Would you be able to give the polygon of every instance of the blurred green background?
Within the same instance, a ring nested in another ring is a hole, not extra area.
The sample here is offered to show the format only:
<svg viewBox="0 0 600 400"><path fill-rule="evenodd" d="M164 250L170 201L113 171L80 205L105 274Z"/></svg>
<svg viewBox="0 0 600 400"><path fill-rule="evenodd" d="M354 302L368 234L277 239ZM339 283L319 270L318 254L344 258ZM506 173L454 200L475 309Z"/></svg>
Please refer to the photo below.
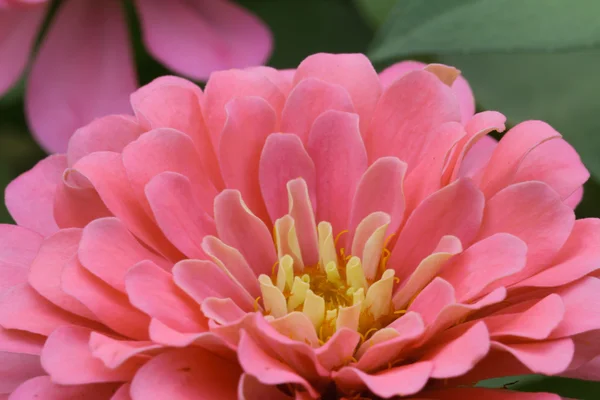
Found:
<svg viewBox="0 0 600 400"><path fill-rule="evenodd" d="M576 211L579 217L600 216L600 141L598 115L600 111L600 0L248 0L238 0L241 4L253 11L269 25L274 34L275 48L268 65L278 68L294 68L304 57L317 52L365 52L379 69L404 59L446 63L459 67L472 85L479 110L495 109L504 113L512 124L528 119L542 119L551 123L577 149L593 176L586 185L584 199ZM23 111L23 91L26 83L22 79L7 95L0 99L0 185L2 189L19 174L30 168L46 155L29 135ZM578 399L600 399L600 384L561 378L547 378L534 376L503 379L481 383L487 386L526 391L547 391ZM139 34L139 25L131 4L127 3L140 85L169 72L149 56L142 46ZM0 211L0 222L11 222L10 217L2 204Z"/></svg>

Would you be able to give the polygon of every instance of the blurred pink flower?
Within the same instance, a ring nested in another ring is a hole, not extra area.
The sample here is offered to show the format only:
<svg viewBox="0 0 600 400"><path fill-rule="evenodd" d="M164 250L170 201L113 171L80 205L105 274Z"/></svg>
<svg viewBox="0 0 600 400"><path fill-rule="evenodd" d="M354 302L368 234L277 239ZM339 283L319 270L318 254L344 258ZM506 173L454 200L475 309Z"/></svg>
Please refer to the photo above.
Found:
<svg viewBox="0 0 600 400"><path fill-rule="evenodd" d="M59 7L34 59L27 82L26 109L30 127L40 144L49 152L65 152L70 137L76 129L103 115L129 112L128 95L137 88L135 67L122 0L65 0ZM155 58L174 71L194 79L205 80L215 70L246 67L263 64L271 52L272 39L268 28L256 17L230 0L135 0L142 31L142 38L148 50ZM0 0L0 96L8 90L22 74L27 64L34 44L51 2L44 0Z"/></svg>
<svg viewBox="0 0 600 400"><path fill-rule="evenodd" d="M400 64L378 75L365 56L317 54L306 59L294 72L261 67L213 73L204 91L182 78L162 77L135 92L130 99L135 115L113 115L98 119L74 133L66 154L51 156L14 181L6 191L6 203L18 226L1 226L0 355L3 367L0 388L11 400L84 398L93 400L236 399L369 399L402 396L413 399L559 400L559 396L468 387L482 379L531 373L579 376L592 374L598 347L600 280L592 276L600 266L600 219L575 220L573 211L589 174L574 151L549 124L527 120L509 130L499 142L485 135L504 130L505 117L496 112L475 113L470 89L455 69L442 65Z"/></svg>

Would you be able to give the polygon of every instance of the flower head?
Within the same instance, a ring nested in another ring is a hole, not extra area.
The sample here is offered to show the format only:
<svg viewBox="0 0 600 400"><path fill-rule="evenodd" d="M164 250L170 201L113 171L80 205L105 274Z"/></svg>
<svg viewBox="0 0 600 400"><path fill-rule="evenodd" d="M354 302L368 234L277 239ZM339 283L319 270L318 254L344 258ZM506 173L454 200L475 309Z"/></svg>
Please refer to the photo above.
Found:
<svg viewBox="0 0 600 400"><path fill-rule="evenodd" d="M6 203L19 226L2 226L3 293L0 302L1 345L15 374L1 387L15 399L79 395L92 399L375 399L396 397L439 399L558 399L554 395L517 393L471 387L480 379L530 373L551 375L589 373L587 366L597 353L590 344L600 325L600 308L595 306L600 280L590 275L600 266L600 220L575 220L573 211L589 174L574 151L550 125L531 120L511 128L499 142L486 135L504 129L505 118L497 112L475 113L470 89L456 69L442 65L398 64L378 75L364 56L318 54L305 59L294 72L263 67L214 73L203 92L190 82L174 77L160 78L131 95L135 116L113 115L101 118L75 132L66 154L49 157L8 186Z"/></svg>
<svg viewBox="0 0 600 400"><path fill-rule="evenodd" d="M27 80L26 107L29 125L42 147L51 152L65 152L69 138L76 129L98 117L114 113L129 112L128 95L137 88L135 67L130 44L124 5L121 0L64 0L58 7L32 64L31 73ZM215 70L246 67L263 64L270 54L272 41L268 28L255 16L230 0L135 0L135 7L140 20L142 39L150 54L170 69L191 78L205 80ZM0 0L0 96L13 86L25 69L37 36L52 2L48 0Z"/></svg>

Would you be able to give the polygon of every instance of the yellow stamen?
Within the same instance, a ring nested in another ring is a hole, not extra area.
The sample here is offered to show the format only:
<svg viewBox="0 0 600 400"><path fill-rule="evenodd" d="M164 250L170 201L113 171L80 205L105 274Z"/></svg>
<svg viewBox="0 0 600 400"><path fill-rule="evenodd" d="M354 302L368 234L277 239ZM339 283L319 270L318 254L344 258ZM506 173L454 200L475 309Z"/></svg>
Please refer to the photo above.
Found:
<svg viewBox="0 0 600 400"><path fill-rule="evenodd" d="M289 313L304 303L306 296L307 291L309 290L310 284L301 278L296 276L294 279L290 295L287 302L287 307Z"/></svg>
<svg viewBox="0 0 600 400"><path fill-rule="evenodd" d="M276 320L292 312L301 312L311 321L317 337L313 344L324 344L341 328L357 331L364 342L376 337L379 332L393 321L406 313L406 307L395 311L391 297L394 284L399 282L392 269L386 269L391 252L383 246L383 238L386 226L380 228L376 233L372 234L361 256L364 260L351 253L339 244L347 230L339 232L334 238L331 224L323 220L317 226L316 237L319 255L317 264L297 266L297 262L302 262L300 245L295 232L295 222L289 215L281 218L275 224L274 240L279 259L273 266L271 278L261 274L259 281L262 296L255 301L255 309L260 309L258 301L262 299L265 318L271 321ZM386 243L390 241L393 234L384 239ZM367 277L365 268L369 269Z"/></svg>
<svg viewBox="0 0 600 400"><path fill-rule="evenodd" d="M336 247L337 247L338 242L342 235L343 235L349 232L348 230L344 230L340 232L336 235L334 242Z"/></svg>
<svg viewBox="0 0 600 400"><path fill-rule="evenodd" d="M294 274L293 264L294 265L293 259L290 255L286 255L281 258L277 275L276 280L277 286L283 293L285 289L291 290L293 282Z"/></svg>
<svg viewBox="0 0 600 400"><path fill-rule="evenodd" d="M346 266L347 276L347 284L352 287L356 289L363 288L367 289L367 283L362 266L360 259L357 257L352 257L348 262Z"/></svg>
<svg viewBox="0 0 600 400"><path fill-rule="evenodd" d="M333 262L329 262L325 269L327 277L327 280L337 286L341 286L342 284L341 278L337 267L335 263Z"/></svg>
<svg viewBox="0 0 600 400"><path fill-rule="evenodd" d="M306 293L306 295L302 312L307 315L317 330L320 328L323 322L325 314L325 302L323 298L316 295L313 291L309 289Z"/></svg>

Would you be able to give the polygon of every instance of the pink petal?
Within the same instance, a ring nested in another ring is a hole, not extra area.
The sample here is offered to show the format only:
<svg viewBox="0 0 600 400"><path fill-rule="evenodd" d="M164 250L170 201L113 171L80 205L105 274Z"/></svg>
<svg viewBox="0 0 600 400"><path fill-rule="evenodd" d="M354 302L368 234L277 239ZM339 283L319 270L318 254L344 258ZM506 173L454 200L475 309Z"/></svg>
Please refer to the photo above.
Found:
<svg viewBox="0 0 600 400"><path fill-rule="evenodd" d="M312 352L314 348L320 346L319 340L313 324L306 314L299 311L292 311L286 315L271 321L269 321L270 326L276 330L280 334L284 336L288 339L306 344L313 348L305 352ZM294 363L293 358L287 359L287 362L291 367ZM310 354L310 362L316 363L315 358ZM302 376L303 367L296 368ZM271 354L277 353L277 347L274 345L274 353ZM270 346L263 346L267 350ZM302 348L306 350L306 346ZM309 369L313 369L312 365Z"/></svg>
<svg viewBox="0 0 600 400"><path fill-rule="evenodd" d="M136 2L140 16L144 41L150 53L169 68L181 74L200 80L206 80L213 71L230 69L236 67L245 67L263 64L271 52L272 38L268 28L255 16L240 6L229 1L216 1L196 0L192 2L177 0L171 2L167 8L161 0L140 0Z"/></svg>
<svg viewBox="0 0 600 400"><path fill-rule="evenodd" d="M522 271L502 281L504 284L518 282L538 272L553 259L567 239L573 227L575 217L572 209L563 203L555 192L546 184L539 182L523 182L508 187L499 192L486 203L486 210L479 237L484 238L498 232L509 233L518 237L527 244L527 265Z"/></svg>
<svg viewBox="0 0 600 400"><path fill-rule="evenodd" d="M547 269L517 284L517 287L526 286L555 287L572 282L600 268L600 249L597 245L600 241L600 221L594 218L575 220L571 234L554 259L552 268Z"/></svg>
<svg viewBox="0 0 600 400"><path fill-rule="evenodd" d="M213 353L227 358L231 357L233 347L224 342L224 340L213 333L209 332L182 333L164 324L157 319L152 319L149 328L149 332L151 340L156 343L171 347L176 347L187 348L191 346L197 346L209 349ZM235 328L239 330L240 327Z"/></svg>
<svg viewBox="0 0 600 400"><path fill-rule="evenodd" d="M361 338L359 333L343 327L342 329L337 331L332 337L328 339L326 343L315 350L319 362L328 370L333 370L338 368L345 364L353 355L357 346L360 342Z"/></svg>
<svg viewBox="0 0 600 400"><path fill-rule="evenodd" d="M418 362L397 367L374 374L367 374L353 367L345 367L334 374L334 378L337 384L343 388L360 390L366 388L378 396L386 398L397 396L408 396L417 393L424 387L428 380L433 367L432 362Z"/></svg>
<svg viewBox="0 0 600 400"><path fill-rule="evenodd" d="M454 236L449 235L442 237L433 252L422 259L414 270L395 292L392 301L396 309L404 309L436 276L448 260L453 256L462 252L463 250L460 240ZM452 288L452 293L451 297L454 298L454 289Z"/></svg>
<svg viewBox="0 0 600 400"><path fill-rule="evenodd" d="M230 274L250 293L253 298L260 296L260 289L256 275L242 255L236 248L226 245L220 240L212 236L204 237L202 244L203 249L215 263L225 270Z"/></svg>
<svg viewBox="0 0 600 400"><path fill-rule="evenodd" d="M437 275L414 299L410 304L408 308L408 311L418 312L426 326L433 324L440 313L445 307L456 302L455 290L451 284Z"/></svg>
<svg viewBox="0 0 600 400"><path fill-rule="evenodd" d="M6 291L0 298L0 325L6 329L16 329L47 336L58 327L65 325L85 325L92 326L96 325L89 321L69 313L57 307L39 295L28 284L22 284L14 287Z"/></svg>
<svg viewBox="0 0 600 400"><path fill-rule="evenodd" d="M40 364L39 356L35 355L24 354L8 352L0 352L0 399L3 394L9 394L25 381L26 381L37 376L44 375L45 373Z"/></svg>
<svg viewBox="0 0 600 400"><path fill-rule="evenodd" d="M559 324L565 315L565 306L559 295L555 294L551 294L525 310L514 310L515 312L507 310L501 310L501 315L493 315L485 318L484 321L490 331L492 338L496 339L503 336L511 339L515 337L536 340L544 340L552 333Z"/></svg>
<svg viewBox="0 0 600 400"><path fill-rule="evenodd" d="M434 193L422 202L415 210L409 218L398 237L397 243L387 264L396 270L396 274L402 281L412 273L422 259L431 254L435 247L443 236L452 235L457 237L464 244L470 244L479 229L483 213L484 199L482 194L469 180L459 180L446 187Z"/></svg>
<svg viewBox="0 0 600 400"><path fill-rule="evenodd" d="M336 110L345 112L354 113L355 109L349 94L344 87L335 84L331 84L321 80L312 78L308 78L301 81L294 87L287 100L281 116L281 131L287 133L293 133L299 137L305 145L308 140L309 133L316 118L324 112L330 110Z"/></svg>
<svg viewBox="0 0 600 400"><path fill-rule="evenodd" d="M193 187L189 179L183 175L172 172L164 172L151 179L145 188L146 196L158 225L167 238L185 255L189 258L205 258L205 254L201 247L202 239L208 235L216 235L216 228L214 222L202 208L194 194Z"/></svg>
<svg viewBox="0 0 600 400"><path fill-rule="evenodd" d="M41 357L42 365L51 377L54 383L69 385L108 382L119 382L131 380L137 369L147 360L143 359L131 359L118 367L114 368L107 368L103 362L93 356L89 344L91 331L87 328L72 326L66 326L57 329L50 335L44 347Z"/></svg>
<svg viewBox="0 0 600 400"><path fill-rule="evenodd" d="M259 183L259 164L261 157L261 153L267 137L276 130L277 117L272 107L264 99L257 97L244 97L231 100L226 106L227 119L222 131L218 155L225 184L229 189L238 189L251 210L262 219L268 221ZM243 175L239 171L244 171Z"/></svg>
<svg viewBox="0 0 600 400"><path fill-rule="evenodd" d="M124 113L129 110L128 95L135 89L136 80L125 17L120 2L113 0L106 1L101 4L94 1L71 1L66 2L59 8L43 41L33 65L27 88L26 110L30 125L34 134L44 148L51 152L64 152L67 148L68 141L74 131L99 116L117 113ZM57 98L56 93L62 93ZM68 59L69 64L63 63Z"/></svg>
<svg viewBox="0 0 600 400"><path fill-rule="evenodd" d="M576 378L579 373L586 373L591 374L600 372L600 370L589 370L597 364L596 356L599 354L600 344L596 339L598 332L596 331L590 331L572 337L575 347L575 353L567 371L563 375L567 376L572 375ZM590 365L586 367L586 363L591 363ZM582 377L581 379L587 379Z"/></svg>
<svg viewBox="0 0 600 400"><path fill-rule="evenodd" d="M218 324L223 325L230 324L235 325L247 316L249 314L243 310L230 298L222 298L210 297L203 300L201 304L201 309L205 316L210 319L209 324L214 321Z"/></svg>
<svg viewBox="0 0 600 400"><path fill-rule="evenodd" d="M77 300L64 292L61 287L61 273L66 263L77 254L77 250L81 236L81 229L69 229L67 230L62 230L47 238L41 246L38 256L31 265L29 273L29 283L38 293L57 306L74 314L82 316L89 319L96 319L92 312Z"/></svg>
<svg viewBox="0 0 600 400"><path fill-rule="evenodd" d="M238 400L261 400L265 399L276 400L287 400L292 399L286 395L275 386L264 385L257 379L250 375L243 373L240 379L238 387Z"/></svg>
<svg viewBox="0 0 600 400"><path fill-rule="evenodd" d="M459 327L449 331L447 335L442 335L439 339L442 343L426 351L421 360L432 362L433 366L431 373L432 378L442 379L456 377L462 375L472 369L488 352L490 348L490 340L488 330L484 322L480 322L467 329Z"/></svg>
<svg viewBox="0 0 600 400"><path fill-rule="evenodd" d="M338 111L327 111L315 120L308 140L308 151L315 164L317 176L317 221L329 221L333 227L334 236L348 228L350 209L359 179L367 168L367 157L359 129L359 119L357 115Z"/></svg>
<svg viewBox="0 0 600 400"><path fill-rule="evenodd" d="M305 328L310 327L308 318L301 318L305 316L300 313L288 315L288 327L280 332L259 313L250 314L249 322L245 325L245 331L250 337L255 346L259 346L264 355L278 360L277 363L291 367L298 375L307 380L313 382L322 380L329 376L330 372L325 369L318 361L316 353L310 339L312 335L313 341L316 335L313 329L310 335L302 335L309 341L299 340L301 336L290 338L289 334L294 325L298 326L300 332L309 331ZM256 372L264 366L251 367L247 364L252 362L250 351L243 356L248 358L242 361L242 338L239 344L238 357L245 371L260 379L261 377L249 372L250 367ZM299 315L300 319L296 317L289 318L289 315Z"/></svg>
<svg viewBox="0 0 600 400"><path fill-rule="evenodd" d="M560 138L560 134L551 127L545 123L540 121L526 121L517 125L511 129L505 134L493 153L483 173L481 186L487 198L491 197L497 192L514 181L518 168L531 151L541 144L552 139Z"/></svg>
<svg viewBox="0 0 600 400"><path fill-rule="evenodd" d="M495 131L502 132L506 129L505 125L506 117L500 113L495 111L483 111L472 116L465 125L465 129L468 134L458 143L456 151L452 158L453 169L447 171L445 178L447 182L451 181L463 176L473 176L486 165L491 156L489 147L494 149L497 144L496 140L487 136L490 132Z"/></svg>
<svg viewBox="0 0 600 400"><path fill-rule="evenodd" d="M358 351L359 361L356 367L363 371L376 371L402 357L406 352L410 345L414 343L422 336L425 331L423 320L416 312L408 312L394 323L398 335L388 340L377 343L373 343L372 339L362 344Z"/></svg>
<svg viewBox="0 0 600 400"><path fill-rule="evenodd" d="M362 176L358 184L355 195L352 202L350 218L348 243L352 243L356 228L361 221L373 212L381 211L387 214L391 217L391 221L387 231L390 233L395 233L403 221L405 209L405 201L403 185L407 166L405 163L394 157L384 157L374 162L365 172ZM383 197L381 193L387 193Z"/></svg>
<svg viewBox="0 0 600 400"><path fill-rule="evenodd" d="M564 317L558 326L552 333L551 337L556 338L573 336L581 333L600 329L600 314L598 306L599 301L598 294L600 290L600 279L591 277L587 277L566 287L562 288L557 291L561 298L565 308L565 313Z"/></svg>
<svg viewBox="0 0 600 400"><path fill-rule="evenodd" d="M43 238L37 233L22 227L14 225L0 224L0 241L2 245L0 248L0 293L6 289L27 282L28 268L37 255L43 240Z"/></svg>
<svg viewBox="0 0 600 400"><path fill-rule="evenodd" d="M37 163L35 167L21 175L8 185L5 192L5 199L6 207L17 224L46 236L51 234L58 230L53 214L53 205L57 184L61 181L63 173L67 166L65 155L53 155Z"/></svg>
<svg viewBox="0 0 600 400"><path fill-rule="evenodd" d="M261 383L266 385L295 384L300 385L315 397L318 395L314 388L301 376L294 371L291 367L268 355L246 332L242 331L238 349L238 356L241 367L245 373L255 378Z"/></svg>
<svg viewBox="0 0 600 400"><path fill-rule="evenodd" d="M18 80L26 66L39 29L44 19L47 8L45 4L41 4L34 7L19 7L3 9L0 10L0 72L0 97Z"/></svg>
<svg viewBox="0 0 600 400"><path fill-rule="evenodd" d="M173 269L173 279L176 285L199 304L209 297L214 297L234 300L233 301L246 312L254 311L254 299L246 290L224 271L210 261L198 260L184 260L175 265Z"/></svg>
<svg viewBox="0 0 600 400"><path fill-rule="evenodd" d="M353 237L350 254L357 257L361 260L364 273L367 280L372 281L374 280L378 271L381 257L381 249L385 243L385 237L378 238L380 229L384 229L385 235L385 228L389 226L391 219L389 215L385 213L377 211L364 218L359 224Z"/></svg>
<svg viewBox="0 0 600 400"><path fill-rule="evenodd" d="M129 269L142 260L150 260L166 268L170 268L169 264L140 244L117 218L104 218L94 221L84 228L78 252L79 259L86 269L119 291L125 292L125 275Z"/></svg>
<svg viewBox="0 0 600 400"><path fill-rule="evenodd" d="M453 257L443 269L439 276L452 284L456 292L457 301L463 303L482 295L484 290L495 281L519 272L525 267L528 251L527 245L519 238L509 234L499 233L477 242L460 254Z"/></svg>
<svg viewBox="0 0 600 400"><path fill-rule="evenodd" d="M528 153L519 167L515 177L515 182L521 182L535 180L545 182L557 192L564 201L587 181L590 175L576 151L569 143L562 139L548 141L541 144Z"/></svg>
<svg viewBox="0 0 600 400"><path fill-rule="evenodd" d="M162 349L161 345L148 341L137 341L119 340L92 331L89 340L89 347L91 352L94 357L102 361L107 368L114 369L118 368L129 362L136 361L142 361Z"/></svg>
<svg viewBox="0 0 600 400"><path fill-rule="evenodd" d="M204 210L211 214L214 197L217 192L209 177L204 170L200 161L201 159L190 138L184 134L169 128L158 128L142 135L139 139L129 144L123 151L123 163L133 191L137 199L149 209L144 193L145 187L153 177L163 172L168 171L180 173L190 179L195 196Z"/></svg>
<svg viewBox="0 0 600 400"><path fill-rule="evenodd" d="M406 60L394 64L386 68L379 73L379 78L382 86L385 90L390 86L397 80L409 72L417 70L421 70L425 68L428 64L417 61L410 60Z"/></svg>
<svg viewBox="0 0 600 400"><path fill-rule="evenodd" d="M262 195L270 217L273 222L288 212L288 199L286 185L290 180L300 177L306 182L310 197L311 207L316 206L316 174L314 164L297 135L287 134L272 134L266 140L259 163L259 183Z"/></svg>
<svg viewBox="0 0 600 400"><path fill-rule="evenodd" d="M155 357L138 371L132 382L130 391L132 400L154 400L177 399L202 400L227 399L235 399L237 390L237 383L241 373L236 363L226 360L198 347L170 351Z"/></svg>
<svg viewBox="0 0 600 400"><path fill-rule="evenodd" d="M496 341L492 341L492 346L497 349L503 350L511 354L534 373L548 375L554 375L564 372L569 365L573 356L574 348L573 341L569 338L548 341L516 344L504 344Z"/></svg>
<svg viewBox="0 0 600 400"><path fill-rule="evenodd" d="M457 176L462 177L473 177L488 163L498 144L497 140L490 136L484 136L475 143L471 147L464 157L458 169Z"/></svg>
<svg viewBox="0 0 600 400"><path fill-rule="evenodd" d="M434 139L428 143L426 143L422 153L424 156L407 176L404 184L407 195L407 209L412 210L425 198L443 186L443 176L444 170L447 166L451 155L458 143L466 134L464 129L460 123L454 122L447 122L436 128L431 134Z"/></svg>
<svg viewBox="0 0 600 400"><path fill-rule="evenodd" d="M227 189L219 194L215 199L215 220L219 237L225 243L239 250L257 275L263 274L270 274L272 267L277 259L273 242L269 230L260 219L251 213L244 203L238 191Z"/></svg>
<svg viewBox="0 0 600 400"><path fill-rule="evenodd" d="M102 200L108 209L125 224L130 231L152 248L173 259L179 259L182 255L166 239L162 233L141 206L131 186L120 154L109 152L97 152L84 157L74 165L73 169L85 176L93 185Z"/></svg>
<svg viewBox="0 0 600 400"><path fill-rule="evenodd" d="M593 381L598 381L600 378L600 355L585 363L574 370L570 370L560 375L564 376L577 379L581 379Z"/></svg>
<svg viewBox="0 0 600 400"><path fill-rule="evenodd" d="M432 134L439 125L451 121L460 121L460 112L458 103L451 89L444 84L432 73L425 71L414 71L405 75L385 90L375 109L366 142L370 163L383 156L395 156L407 163L409 171L417 165L419 160L423 157L423 150L428 142L436 139Z"/></svg>
<svg viewBox="0 0 600 400"><path fill-rule="evenodd" d="M317 227L313 210L310 197L309 188L306 182L303 178L299 178L288 181L287 185L289 208L289 214L294 220L296 232L301 250L303 260L306 265L316 265L319 260L318 240L316 228Z"/></svg>
<svg viewBox="0 0 600 400"><path fill-rule="evenodd" d="M236 97L254 96L261 97L267 101L273 108L278 116L280 114L285 102L285 97L279 87L270 80L261 71L235 70L230 70L226 71L220 71L213 73L205 88L205 94L202 109L204 117L210 132L212 142L214 147L218 148L221 133L227 118L225 106L230 100Z"/></svg>
<svg viewBox="0 0 600 400"><path fill-rule="evenodd" d="M381 93L381 86L376 72L367 57L361 54L333 54L319 53L310 56L300 63L294 76L294 84L298 85L303 80L309 78L315 78L344 87L349 94L360 119L360 131L365 134L372 115Z"/></svg>
<svg viewBox="0 0 600 400"><path fill-rule="evenodd" d="M575 192L565 199L564 202L569 206L574 209L579 205L582 200L584 192L583 187L581 187L577 189L576 188Z"/></svg>
<svg viewBox="0 0 600 400"><path fill-rule="evenodd" d="M286 69L281 70L266 66L258 66L245 68L246 71L256 72L266 77L270 81L277 86L286 98L288 96L292 88L293 75L296 70Z"/></svg>
<svg viewBox="0 0 600 400"><path fill-rule="evenodd" d="M144 131L135 118L128 115L108 115L95 119L91 122L75 131L68 144L67 157L69 166L73 166L79 160L89 154L101 151L121 152L129 143L137 139Z"/></svg>
<svg viewBox="0 0 600 400"><path fill-rule="evenodd" d="M128 337L147 341L149 320L148 316L138 310L131 305L126 295L109 286L82 267L77 258L73 258L70 262L66 264L61 276L62 288L65 292L78 300L94 313L97 319L114 331Z"/></svg>
<svg viewBox="0 0 600 400"><path fill-rule="evenodd" d="M64 386L54 383L49 376L38 376L25 382L14 391L10 396L10 400L29 400L33 399L56 400L75 400L79 399L94 400L105 400L114 393L119 385L115 384L94 384L78 385L74 386L70 385Z"/></svg>
<svg viewBox="0 0 600 400"><path fill-rule="evenodd" d="M37 355L41 354L41 351L46 338L43 336L19 330L5 329L0 327L0 352L25 354L32 355Z"/></svg>
<svg viewBox="0 0 600 400"><path fill-rule="evenodd" d="M112 214L108 209L89 180L83 175L77 171L72 169L68 169L64 171L62 182L58 183L54 199L54 217L59 228L82 228L95 219L112 216Z"/></svg>
<svg viewBox="0 0 600 400"><path fill-rule="evenodd" d="M196 332L202 332L206 330L204 323L205 319L199 310L198 305L194 302L175 284L171 275L150 261L142 261L128 271L125 282L128 296L132 305L169 326L183 333Z"/></svg>
<svg viewBox="0 0 600 400"><path fill-rule="evenodd" d="M434 322L428 326L425 335L421 338L420 343L425 343L432 338L441 332L451 327L464 320L469 315L476 311L491 305L497 304L506 299L507 293L506 289L503 287L499 287L475 302L471 304L467 304L455 303L446 305L438 314Z"/></svg>
<svg viewBox="0 0 600 400"><path fill-rule="evenodd" d="M122 385L121 386L110 399L111 400L132 400L130 394L130 388L131 384L127 383Z"/></svg>
<svg viewBox="0 0 600 400"><path fill-rule="evenodd" d="M462 124L465 124L475 113L475 102L473 94L467 80L461 75L459 75L452 85L452 89L460 104ZM427 64L416 61L409 60L396 63L379 73L379 78L384 89L390 86L398 79L407 73L414 70L420 70L426 67Z"/></svg>
<svg viewBox="0 0 600 400"><path fill-rule="evenodd" d="M216 156L201 110L201 102L203 94L200 88L193 83L181 78L170 76L165 76L156 79L147 85L139 89L131 95L131 102L136 116L147 130L159 128L173 128L187 135L191 138L200 157L203 168L209 175L215 187L222 189L223 185Z"/></svg>

